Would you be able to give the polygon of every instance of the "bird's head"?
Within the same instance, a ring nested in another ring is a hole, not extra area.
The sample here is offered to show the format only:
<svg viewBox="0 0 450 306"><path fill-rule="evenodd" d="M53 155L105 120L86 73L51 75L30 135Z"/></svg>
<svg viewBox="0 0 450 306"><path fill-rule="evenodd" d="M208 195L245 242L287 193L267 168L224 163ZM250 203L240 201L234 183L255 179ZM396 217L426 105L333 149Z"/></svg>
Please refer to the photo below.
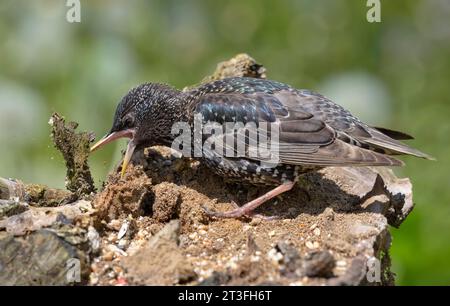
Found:
<svg viewBox="0 0 450 306"><path fill-rule="evenodd" d="M91 147L91 152L119 138L130 138L122 166L122 177L124 173L136 147L163 144L163 139L170 135L172 122L170 115L175 105L176 97L180 92L164 84L152 83L145 83L130 90L122 99L118 105L116 110L111 131Z"/></svg>

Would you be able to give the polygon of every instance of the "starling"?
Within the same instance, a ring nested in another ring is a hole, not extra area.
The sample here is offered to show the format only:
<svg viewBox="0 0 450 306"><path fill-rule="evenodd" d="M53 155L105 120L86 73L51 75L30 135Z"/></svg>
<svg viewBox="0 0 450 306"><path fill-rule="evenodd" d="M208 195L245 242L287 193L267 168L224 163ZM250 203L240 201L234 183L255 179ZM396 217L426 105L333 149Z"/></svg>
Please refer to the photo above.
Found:
<svg viewBox="0 0 450 306"><path fill-rule="evenodd" d="M173 133L173 127L180 122L188 124L192 136L189 152L225 179L257 185L273 185L274 189L242 206L224 213L208 212L216 217L236 217L252 215L254 209L270 199L291 189L302 174L331 166L402 166L403 162L393 157L393 155L411 155L427 159L432 157L406 145L398 140L413 139L409 135L388 129L372 127L362 122L348 111L320 94L307 90L300 90L279 82L270 80L244 77L232 77L210 82L183 92L166 85L155 83L145 83L130 90L122 99L117 108L110 132L92 147L91 152L116 139L123 137L130 138L122 166L122 176L136 147L145 147L159 145L171 147L179 135ZM265 129L267 142L276 146L270 146L264 154L257 154L251 149L259 138L253 133L248 133L246 129L251 122L257 128L264 126L271 126ZM223 128L222 133L201 134L200 140L195 135L195 118L199 118L202 124L216 123L222 125L229 123L243 123L231 129ZM194 149L200 142L201 154L195 155ZM205 146L207 141L215 145ZM223 141L231 136L232 141ZM237 152L239 146L245 149ZM275 157L276 163L270 162Z"/></svg>

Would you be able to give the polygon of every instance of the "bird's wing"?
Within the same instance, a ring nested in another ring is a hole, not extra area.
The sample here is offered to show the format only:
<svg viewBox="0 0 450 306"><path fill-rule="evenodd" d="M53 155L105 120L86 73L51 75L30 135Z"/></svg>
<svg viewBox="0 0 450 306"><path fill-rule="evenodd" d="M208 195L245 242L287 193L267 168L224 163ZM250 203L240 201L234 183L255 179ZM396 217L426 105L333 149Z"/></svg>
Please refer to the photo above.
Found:
<svg viewBox="0 0 450 306"><path fill-rule="evenodd" d="M253 151L254 147L245 150L245 157L256 160L277 159L283 163L325 166L368 165L400 166L402 162L385 154L377 152L370 147L364 148L358 145L358 132L362 133L366 140L370 138L367 133L363 133L346 122L352 120L340 113L339 105L334 112L314 104L323 97L321 96L286 88L269 91L265 90L254 91L222 92L211 92L196 98L194 111L197 115L201 115L203 123L214 122L225 126L229 123L255 124L259 129L264 123L268 126L267 133L272 156L255 156ZM223 134L204 136L215 142L215 148L223 153L227 150L240 154L237 148L242 145L250 147L257 142L258 136L248 132L245 127L239 127L230 131L223 128ZM231 143L225 140L230 136L235 140ZM276 152L271 149L278 144ZM344 121L338 125L339 119ZM339 129L340 124L345 129Z"/></svg>
<svg viewBox="0 0 450 306"><path fill-rule="evenodd" d="M422 158L434 160L434 158L397 140L398 139L411 139L412 137L404 133L381 128L373 128L362 122L351 114L351 113L322 95L307 90L283 91L275 92L275 96L288 108L300 107L309 112L329 125L337 132L337 137L344 141L369 150L379 152L390 155L411 155Z"/></svg>
<svg viewBox="0 0 450 306"><path fill-rule="evenodd" d="M398 131L380 127L371 127L386 135L393 139L398 140L409 140L414 139L414 137L410 135L403 132Z"/></svg>

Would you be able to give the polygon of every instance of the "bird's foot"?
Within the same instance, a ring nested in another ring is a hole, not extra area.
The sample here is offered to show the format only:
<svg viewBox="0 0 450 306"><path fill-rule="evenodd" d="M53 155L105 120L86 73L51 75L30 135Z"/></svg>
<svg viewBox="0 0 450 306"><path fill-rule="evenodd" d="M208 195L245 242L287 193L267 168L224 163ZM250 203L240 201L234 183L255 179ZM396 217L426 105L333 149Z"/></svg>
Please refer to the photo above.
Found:
<svg viewBox="0 0 450 306"><path fill-rule="evenodd" d="M233 202L233 206L235 206L235 209L225 212L218 212L212 211L205 207L203 207L206 213L210 216L221 218L228 218L251 217L257 217L266 220L272 220L278 218L277 216L268 217L257 214L254 213L254 210L262 204L276 196L291 189L295 183L293 182L287 182L277 187L256 199L251 201L240 207L238 207L236 203Z"/></svg>

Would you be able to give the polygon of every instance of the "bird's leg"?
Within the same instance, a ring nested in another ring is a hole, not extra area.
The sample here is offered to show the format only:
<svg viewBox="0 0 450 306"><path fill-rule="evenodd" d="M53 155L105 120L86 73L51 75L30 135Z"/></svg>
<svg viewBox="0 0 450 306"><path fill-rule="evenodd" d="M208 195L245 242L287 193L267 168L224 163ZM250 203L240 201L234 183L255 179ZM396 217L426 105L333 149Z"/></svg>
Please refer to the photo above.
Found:
<svg viewBox="0 0 450 306"><path fill-rule="evenodd" d="M287 191L291 190L295 183L296 182L286 182L261 196L249 202L242 206L227 212L217 212L211 211L205 208L206 213L211 216L222 218L237 218L243 216L249 216L253 215L253 211L262 204L271 199Z"/></svg>
<svg viewBox="0 0 450 306"><path fill-rule="evenodd" d="M266 216L259 214L257 214L253 211L250 212L245 215L249 217L251 217L258 218L264 220L269 221L273 220L278 219L278 216ZM240 207L235 201L231 201L230 203L235 209L239 209ZM205 211L210 215L214 214L216 212L213 212L204 207Z"/></svg>

